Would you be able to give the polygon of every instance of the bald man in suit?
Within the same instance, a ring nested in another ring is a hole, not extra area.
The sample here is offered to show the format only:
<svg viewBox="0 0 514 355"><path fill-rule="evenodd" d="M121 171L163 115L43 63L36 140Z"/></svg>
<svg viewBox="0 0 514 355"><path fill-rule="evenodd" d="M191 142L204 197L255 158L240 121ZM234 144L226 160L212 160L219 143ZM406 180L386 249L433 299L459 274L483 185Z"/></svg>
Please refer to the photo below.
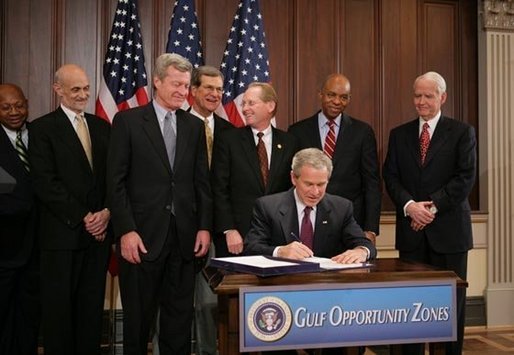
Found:
<svg viewBox="0 0 514 355"><path fill-rule="evenodd" d="M105 179L107 151L111 126L103 119L84 112L90 95L89 80L84 70L75 64L67 64L58 69L55 75L54 90L60 100L60 106L54 111L32 122L29 131L29 156L34 187L39 202L41 214L39 229L41 248L42 321L43 339L45 354L100 354L100 348L106 272L109 253L110 240L107 230L111 212L106 208Z"/></svg>

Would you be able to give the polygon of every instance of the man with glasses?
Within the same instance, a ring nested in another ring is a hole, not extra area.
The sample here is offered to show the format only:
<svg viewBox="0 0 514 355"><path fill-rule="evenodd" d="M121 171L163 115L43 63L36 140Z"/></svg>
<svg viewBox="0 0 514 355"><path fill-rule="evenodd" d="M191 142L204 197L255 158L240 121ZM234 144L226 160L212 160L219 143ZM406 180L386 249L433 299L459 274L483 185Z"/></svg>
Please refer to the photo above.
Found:
<svg viewBox="0 0 514 355"><path fill-rule="evenodd" d="M379 170L375 135L371 126L344 113L351 100L350 85L348 78L341 74L331 74L326 79L319 93L321 111L310 117L291 125L288 132L297 137L300 149L314 147L322 150L332 159L333 171L327 189L328 193L344 197L352 201L354 208L354 216L357 222L365 232L367 238L375 242L375 238L379 231L379 224L381 201Z"/></svg>

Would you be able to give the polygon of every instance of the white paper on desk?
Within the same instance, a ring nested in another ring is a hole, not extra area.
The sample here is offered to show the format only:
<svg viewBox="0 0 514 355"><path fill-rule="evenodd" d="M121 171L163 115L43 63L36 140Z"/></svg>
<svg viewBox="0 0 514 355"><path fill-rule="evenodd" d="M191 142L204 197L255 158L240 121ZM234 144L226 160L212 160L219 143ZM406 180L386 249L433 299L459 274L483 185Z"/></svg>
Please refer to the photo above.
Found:
<svg viewBox="0 0 514 355"><path fill-rule="evenodd" d="M314 256L312 257L304 258L303 261L318 263L321 269L334 270L343 269L360 268L368 266L371 266L371 264L365 263L356 263L346 264L338 263L334 261L329 258L319 257Z"/></svg>
<svg viewBox="0 0 514 355"><path fill-rule="evenodd" d="M286 266L292 266L297 265L296 263L278 260L271 259L264 256L242 256L238 257L230 257L214 258L212 259L229 262L237 264L257 267L264 268L270 268Z"/></svg>

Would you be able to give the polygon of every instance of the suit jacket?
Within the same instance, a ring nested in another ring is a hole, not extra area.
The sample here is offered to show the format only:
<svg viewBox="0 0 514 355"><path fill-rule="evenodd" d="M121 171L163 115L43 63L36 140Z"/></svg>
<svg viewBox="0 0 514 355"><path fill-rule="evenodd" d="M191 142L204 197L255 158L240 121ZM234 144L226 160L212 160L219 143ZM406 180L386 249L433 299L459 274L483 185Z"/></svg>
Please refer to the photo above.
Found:
<svg viewBox="0 0 514 355"><path fill-rule="evenodd" d="M379 235L379 226L381 202L379 167L375 135L372 128L366 123L351 117L343 113L333 158L333 170L326 192L347 198L353 202L355 219L365 231L372 231ZM301 149L313 147L323 150L323 143L319 134L318 113L313 116L298 122L289 127L288 131L297 137Z"/></svg>
<svg viewBox="0 0 514 355"><path fill-rule="evenodd" d="M468 198L475 180L476 170L476 141L473 127L442 115L435 130L428 149L424 165L421 166L419 142L419 118L391 130L388 150L383 172L387 190L396 206L396 249L410 251L416 249L425 234L432 249L440 253L454 253L468 251L472 246L472 237L470 213ZM403 207L409 200L420 201L433 201L438 210L434 221L421 231L415 232L410 226L410 218L404 216Z"/></svg>
<svg viewBox="0 0 514 355"><path fill-rule="evenodd" d="M251 228L245 239L245 253L252 255L272 255L275 247L289 244L296 240L291 234L299 236L299 222L293 188L288 191L259 198L256 202ZM317 206L314 231L313 252L317 256L330 258L350 249L360 246L366 246L370 251L370 258L376 258L376 250L371 241L366 238L362 230L356 222L353 216L352 203L347 199L327 193Z"/></svg>
<svg viewBox="0 0 514 355"><path fill-rule="evenodd" d="M193 258L197 230L212 230L212 201L210 188L204 125L198 118L182 110L176 110L177 125L176 152L173 169L169 164L165 145L153 104L150 103L144 106L120 112L114 117L109 152L108 187L114 232L117 239L131 231L138 231L149 253L140 256L145 260L154 260L159 254L167 237L172 213L176 216L177 233L182 256L188 260Z"/></svg>
<svg viewBox="0 0 514 355"><path fill-rule="evenodd" d="M224 131L214 142L212 165L212 185L214 201L215 229L219 234L230 229L237 229L243 238L249 229L254 203L257 198L265 195L288 190L291 186L290 172L292 159L297 149L295 137L272 127L272 146L270 170L268 184L265 188L260 172L256 146L250 126ZM221 234L215 239L217 255L227 255L225 236Z"/></svg>
<svg viewBox="0 0 514 355"><path fill-rule="evenodd" d="M213 113L215 125L214 123L214 142L221 135L223 131L234 128L234 126L228 121L220 117L217 114Z"/></svg>
<svg viewBox="0 0 514 355"><path fill-rule="evenodd" d="M37 210L29 172L25 168L9 138L2 127L0 125L0 166L9 174L16 179L16 185L13 191L9 193L0 194L0 267L7 268L23 266L28 260L36 241Z"/></svg>
<svg viewBox="0 0 514 355"><path fill-rule="evenodd" d="M60 106L58 109L32 122L29 128L29 156L35 192L41 203L40 234L41 248L46 249L77 249L85 247L95 239L84 229L83 218L89 212L96 212L106 207L105 200L105 181L107 150L109 141L110 127L106 121L96 116L85 113L92 146L93 169L91 169L86 155L78 137L70 121Z"/></svg>

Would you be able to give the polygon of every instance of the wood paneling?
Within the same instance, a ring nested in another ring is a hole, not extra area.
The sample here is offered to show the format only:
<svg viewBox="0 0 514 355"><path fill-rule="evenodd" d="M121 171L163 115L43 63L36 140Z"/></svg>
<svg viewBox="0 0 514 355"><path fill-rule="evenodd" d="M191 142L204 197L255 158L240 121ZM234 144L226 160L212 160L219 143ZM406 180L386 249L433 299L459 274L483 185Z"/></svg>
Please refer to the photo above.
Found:
<svg viewBox="0 0 514 355"><path fill-rule="evenodd" d="M325 77L332 72L342 72L348 76L352 85L352 100L347 112L371 124L377 134L379 158L384 161L390 129L416 116L412 102L412 83L415 77L428 70L438 70L448 81L448 101L444 108L445 113L478 127L477 102L477 0L260 0L270 59L271 79L279 95L277 126L284 130L292 123L311 115L319 109L318 91ZM30 99L30 118L37 117L55 108L56 100L51 88L54 71L64 62L76 62L83 66L90 77L92 87L98 89L106 47L117 0L3 0L0 10L0 81L18 83ZM219 67L230 29L239 0L195 0L206 63ZM138 0L147 73L151 73L154 59L165 50L173 2L168 0ZM478 194L473 191L472 206L478 210ZM384 210L391 210L391 202L385 197ZM94 111L94 97L87 108Z"/></svg>

